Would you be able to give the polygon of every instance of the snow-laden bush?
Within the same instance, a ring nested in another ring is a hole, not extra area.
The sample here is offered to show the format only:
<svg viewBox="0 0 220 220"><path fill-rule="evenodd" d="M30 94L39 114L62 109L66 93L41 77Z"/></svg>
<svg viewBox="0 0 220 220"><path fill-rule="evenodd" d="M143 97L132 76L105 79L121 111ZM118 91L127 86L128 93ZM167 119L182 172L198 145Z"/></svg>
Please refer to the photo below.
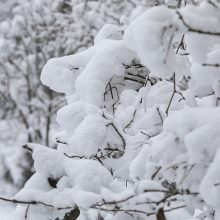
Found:
<svg viewBox="0 0 220 220"><path fill-rule="evenodd" d="M98 31L106 22L114 23L118 24L121 13L127 14L136 5L132 2L110 0L106 1L101 0L95 1L69 0L18 0L13 8L12 15L0 23L0 127L4 130L4 134L0 134L0 140L2 147L11 147L12 151L17 152L21 150L13 149L21 146L27 142L34 142L50 146L54 145L53 134L57 127L55 121L55 115L57 111L65 102L65 98L58 95L41 84L40 79L40 73L47 60L53 57L58 57L78 52L92 45L94 37ZM5 181L19 190L30 176L32 164L30 157L23 155L23 160L26 161L27 166L21 168L20 174L26 169L20 181L10 181L10 177ZM0 171L3 177L9 175L13 178L14 173L5 161L8 161L2 158ZM6 1L3 10L9 4L14 1ZM20 164L20 162L15 160L16 157L12 157L15 164ZM117 28L117 26L112 25L112 28ZM4 191L4 184L1 190ZM5 126L5 122L9 125Z"/></svg>
<svg viewBox="0 0 220 220"><path fill-rule="evenodd" d="M144 10L136 9L127 25L116 26L108 25L102 28L96 38L92 47L82 52L69 56L49 60L42 71L41 78L42 82L54 90L66 94L68 104L57 112L57 120L63 132L57 135L57 149L51 149L37 144L29 144L24 147L32 152L36 172L12 201L20 204L17 208L17 219L65 219L95 219L115 220L146 219L168 220L213 219L218 220L220 216L220 140L219 136L220 128L219 90L220 62L220 11L218 1L210 0L197 4L177 5L181 8L163 5Z"/></svg>

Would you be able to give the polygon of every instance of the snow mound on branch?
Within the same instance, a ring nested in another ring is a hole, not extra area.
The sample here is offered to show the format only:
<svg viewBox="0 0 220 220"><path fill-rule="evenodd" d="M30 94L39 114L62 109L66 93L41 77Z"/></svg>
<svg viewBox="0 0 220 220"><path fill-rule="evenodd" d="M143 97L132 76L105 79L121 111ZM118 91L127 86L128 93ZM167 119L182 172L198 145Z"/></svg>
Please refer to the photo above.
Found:
<svg viewBox="0 0 220 220"><path fill-rule="evenodd" d="M102 28L96 36L94 40L95 45L96 44L102 40L107 39L121 40L122 38L123 29L120 27L116 25L111 24L107 24L102 27Z"/></svg>
<svg viewBox="0 0 220 220"><path fill-rule="evenodd" d="M207 124L213 124L219 121L220 121L220 109L216 108L192 108L188 109L185 109L180 111L174 112L169 116L165 122L164 127L165 130L173 133L177 136L178 136L182 141L186 134L187 134L196 128Z"/></svg>
<svg viewBox="0 0 220 220"><path fill-rule="evenodd" d="M36 200L39 201L43 201L56 207L70 207L76 204L82 207L87 207L100 200L100 194L102 190L110 185L113 179L109 171L106 169L97 161L85 159L75 159L69 158L57 150L46 148L40 145L36 145L30 144L29 146L33 151L33 157L35 161L35 168L37 172L30 179L26 184L24 189L19 192L14 198L30 201ZM48 179L50 178L57 182L54 186L51 186L51 185Z"/></svg>
<svg viewBox="0 0 220 220"><path fill-rule="evenodd" d="M103 95L105 91L106 86L112 77L119 77L124 75L124 68L123 64L127 64L131 62L134 58L134 53L125 46L123 41L119 41L107 39L102 41L96 45L96 51L84 70L77 79L75 84L76 88L76 93L80 98L82 100L93 104L97 106L101 105L104 99Z"/></svg>
<svg viewBox="0 0 220 220"><path fill-rule="evenodd" d="M69 135L71 135L77 127L83 120L88 114L97 114L99 111L99 109L95 106L91 104L85 103L87 102L78 101L76 102L75 102L65 106L58 111L57 113L57 117L56 119L61 128Z"/></svg>
<svg viewBox="0 0 220 220"><path fill-rule="evenodd" d="M208 164L210 160L212 160L216 152L219 147L220 138L217 134L219 133L220 129L219 125L220 119L220 109L206 108L190 108L192 109L187 109L176 112L170 115L170 117L165 121L164 126L164 131L168 133L172 133L178 139L177 141L184 143L188 154L190 163L197 163L199 164L204 163Z"/></svg>
<svg viewBox="0 0 220 220"><path fill-rule="evenodd" d="M94 48L90 48L89 50L73 55L71 55L59 58L53 58L48 61L44 67L41 74L41 80L43 84L49 87L53 90L59 92L67 94L72 94L74 91L74 83L76 79L80 73L80 70L86 65L88 61L91 57L94 51Z"/></svg>
<svg viewBox="0 0 220 220"><path fill-rule="evenodd" d="M220 55L220 48L216 48L209 53L208 52L207 57L203 64L202 62L201 64L195 63L192 67L192 75L193 79L195 79L197 83L212 86L213 83L220 80L219 68L216 66L215 65L219 63Z"/></svg>
<svg viewBox="0 0 220 220"><path fill-rule="evenodd" d="M73 148L76 153L88 156L96 153L98 149L102 149L105 142L107 133L107 128L106 126L107 122L102 116L94 115L87 115L70 138L69 142L70 146L73 146Z"/></svg>
<svg viewBox="0 0 220 220"><path fill-rule="evenodd" d="M219 207L220 205L220 200L219 196L220 192L220 169L219 165L220 157L220 149L218 149L213 161L209 167L207 172L200 186L200 190L201 194L203 197L207 202L209 204L215 207Z"/></svg>
<svg viewBox="0 0 220 220"><path fill-rule="evenodd" d="M218 32L220 31L219 24L220 19L219 16L219 11L211 4L203 0L199 6L187 5L185 8L181 9L181 13L185 18L185 22L195 29L208 30L206 31L213 32ZM190 32L186 34L186 38L185 38L187 46L187 50L190 54L191 59L195 62L200 63L205 62L207 57L207 54L213 50L215 46L216 45L220 43L220 41L219 37L214 36L210 37L209 35L203 35L196 33Z"/></svg>
<svg viewBox="0 0 220 220"><path fill-rule="evenodd" d="M219 149L220 138L218 134L220 130L219 124L220 120L220 108L191 108L174 112L164 121L164 131L157 137L153 140L152 147L149 154L155 158L152 160L160 161L158 165L170 167L169 164L184 163L189 163L191 168L187 168L188 171L184 171L186 176L184 179L184 186L190 188L193 190L198 190L199 183L202 181L205 174L209 176L210 180L218 178L217 176L210 176L214 171L212 173L212 167L216 165L210 165L210 168L208 168L211 161L217 161L217 156L215 156ZM204 184L210 184L205 180L209 177L205 177ZM182 185L183 178L178 179ZM180 171L179 175L182 176ZM206 199L207 196L203 198Z"/></svg>
<svg viewBox="0 0 220 220"><path fill-rule="evenodd" d="M164 77L171 76L175 70L176 64L175 52L172 49L172 41L174 36L178 33L181 26L177 18L177 16L174 12L163 6L158 7L154 7L148 10L136 18L129 26L125 32L124 39L127 46L131 49L136 52L142 63L148 67L152 72L153 76Z"/></svg>

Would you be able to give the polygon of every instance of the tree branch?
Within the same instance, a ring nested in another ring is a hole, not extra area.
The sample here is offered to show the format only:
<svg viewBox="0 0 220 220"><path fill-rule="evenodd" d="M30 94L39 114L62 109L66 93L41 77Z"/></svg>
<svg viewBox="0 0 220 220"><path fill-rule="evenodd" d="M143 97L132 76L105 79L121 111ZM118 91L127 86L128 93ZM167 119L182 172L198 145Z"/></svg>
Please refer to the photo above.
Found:
<svg viewBox="0 0 220 220"><path fill-rule="evenodd" d="M185 27L187 27L188 31L191 32L192 32L200 34L209 35L216 36L220 36L220 32L215 32L203 30L192 27L187 23L183 17L183 15L178 11L176 11L177 14L179 18Z"/></svg>

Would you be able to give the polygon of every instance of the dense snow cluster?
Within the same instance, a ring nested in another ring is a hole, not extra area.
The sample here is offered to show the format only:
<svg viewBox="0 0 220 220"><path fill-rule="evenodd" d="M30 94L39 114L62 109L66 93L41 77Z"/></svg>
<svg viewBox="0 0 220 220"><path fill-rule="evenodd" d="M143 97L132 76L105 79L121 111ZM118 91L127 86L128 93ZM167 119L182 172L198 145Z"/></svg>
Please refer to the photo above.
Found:
<svg viewBox="0 0 220 220"><path fill-rule="evenodd" d="M32 152L36 172L14 198L20 204L17 208L17 219L50 219L74 219L79 215L78 219L105 220L153 219L161 220L172 219L184 220L209 219L218 220L220 216L220 145L220 111L219 107L220 91L220 6L218 1L211 0L179 6L179 8L164 4L148 8L138 7L126 22L120 25L107 25L102 28L95 39L92 47L73 55L49 60L42 71L41 78L43 84L58 92L65 93L68 104L60 109L57 114L57 121L63 131L57 134L57 150L34 144L28 144L25 148Z"/></svg>

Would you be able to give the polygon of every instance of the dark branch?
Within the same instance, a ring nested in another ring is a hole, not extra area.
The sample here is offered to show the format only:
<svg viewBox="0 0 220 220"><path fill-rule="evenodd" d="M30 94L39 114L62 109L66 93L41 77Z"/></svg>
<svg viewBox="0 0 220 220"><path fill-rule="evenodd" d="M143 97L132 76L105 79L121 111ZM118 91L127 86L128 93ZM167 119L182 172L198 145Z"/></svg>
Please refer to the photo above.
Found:
<svg viewBox="0 0 220 220"><path fill-rule="evenodd" d="M215 67L220 67L220 64L218 63L212 63L214 64L207 63L203 63L202 66Z"/></svg>

